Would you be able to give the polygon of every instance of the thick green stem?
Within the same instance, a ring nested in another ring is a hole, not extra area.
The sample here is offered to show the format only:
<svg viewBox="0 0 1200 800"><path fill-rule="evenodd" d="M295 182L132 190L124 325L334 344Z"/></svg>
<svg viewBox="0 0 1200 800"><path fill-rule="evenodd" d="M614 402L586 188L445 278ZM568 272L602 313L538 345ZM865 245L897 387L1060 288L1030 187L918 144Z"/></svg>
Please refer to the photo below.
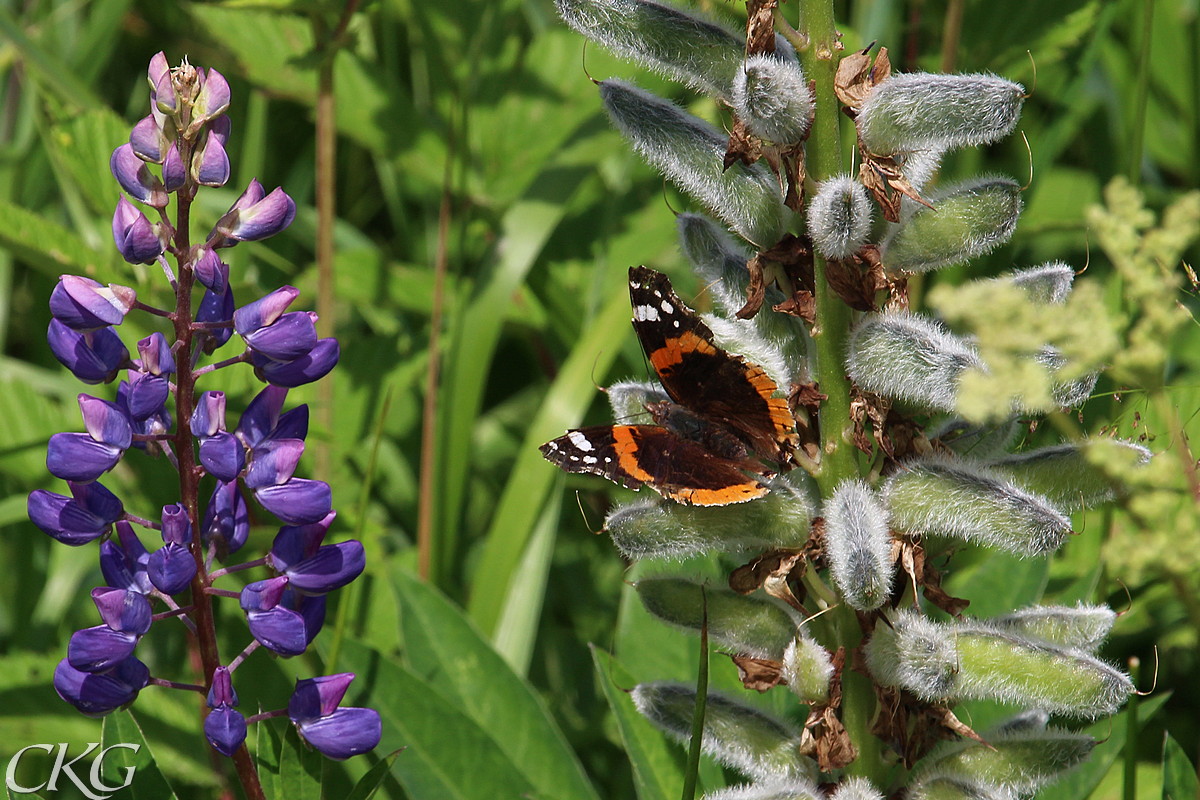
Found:
<svg viewBox="0 0 1200 800"><path fill-rule="evenodd" d="M822 403L819 416L822 448L821 467L816 476L822 495L827 498L841 481L859 474L849 434L851 429L849 385L843 363L852 310L837 297L826 280L826 263L818 257L814 263L815 281L816 324L813 331L816 348L815 375L821 390L829 398ZM807 148L807 167L810 177L819 182L843 171L839 133L840 113L834 87L839 45L831 0L801 0L801 30L809 45L801 54L806 75L815 82L815 115ZM833 647L846 647L847 667L843 672L841 719L860 756L846 768L849 774L867 776L881 786L886 774L878 740L870 734L870 724L876 703L871 681L851 668L861 635L855 612L845 604L830 612L835 615Z"/></svg>

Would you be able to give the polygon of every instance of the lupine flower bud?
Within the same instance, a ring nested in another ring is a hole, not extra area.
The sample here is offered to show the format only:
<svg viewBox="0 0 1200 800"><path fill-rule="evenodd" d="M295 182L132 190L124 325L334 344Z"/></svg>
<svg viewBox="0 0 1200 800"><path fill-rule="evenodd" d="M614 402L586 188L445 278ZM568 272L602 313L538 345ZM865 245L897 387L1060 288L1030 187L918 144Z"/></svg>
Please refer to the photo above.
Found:
<svg viewBox="0 0 1200 800"><path fill-rule="evenodd" d="M90 542L109 532L111 525L122 517L124 509L120 500L97 481L83 484L68 481L68 486L72 494L70 498L43 490L36 490L30 493L27 503L27 509L30 520L41 530L56 540L68 545L77 546Z"/></svg>
<svg viewBox="0 0 1200 800"><path fill-rule="evenodd" d="M1062 262L1049 262L1042 265L1014 271L1006 276L1001 276L998 280L1007 280L1024 289L1035 302L1045 304L1061 304L1065 301L1072 288L1075 271L1068 265Z"/></svg>
<svg viewBox="0 0 1200 800"><path fill-rule="evenodd" d="M869 611L880 607L890 597L895 566L892 551L893 540L888 523L887 512L868 485L860 480L846 480L837 487L824 508L825 525L825 550L834 582L847 603L858 611Z"/></svg>
<svg viewBox="0 0 1200 800"><path fill-rule="evenodd" d="M132 128L129 140L130 147L138 158L148 163L163 164L168 148L173 143L169 141L152 113L143 118Z"/></svg>
<svg viewBox="0 0 1200 800"><path fill-rule="evenodd" d="M255 241L270 237L289 226L295 215L295 203L281 188L277 188L268 195L255 178L226 214L219 220L210 233L206 244L213 249L232 246L243 241Z"/></svg>
<svg viewBox="0 0 1200 800"><path fill-rule="evenodd" d="M744 41L723 27L670 6L645 0L555 0L558 12L569 26L613 52L708 94L727 97L735 74L743 59Z"/></svg>
<svg viewBox="0 0 1200 800"><path fill-rule="evenodd" d="M1027 638L1037 638L1063 647L1076 648L1089 652L1094 652L1110 631L1116 619L1116 613L1106 606L1080 604L1074 607L1060 606L1031 606L988 620L991 626Z"/></svg>
<svg viewBox="0 0 1200 800"><path fill-rule="evenodd" d="M257 353L273 361L280 362L291 362L308 354L315 347L318 340L315 324L316 315L310 312L291 312L283 315L270 324L247 332L239 331L247 345ZM235 330L237 317L235 312Z"/></svg>
<svg viewBox="0 0 1200 800"><path fill-rule="evenodd" d="M190 421L191 431L197 437L206 438L225 430L226 396L224 392L218 391L204 391L197 399Z"/></svg>
<svg viewBox="0 0 1200 800"><path fill-rule="evenodd" d="M336 512L332 511L318 522L302 526L285 526L281 527L274 540L266 562L278 572L285 572L290 567L316 555L332 523L336 517Z"/></svg>
<svg viewBox="0 0 1200 800"><path fill-rule="evenodd" d="M141 359L140 368L151 375L157 376L173 374L177 370L173 354L170 347L162 333L154 332L149 336L139 340L137 346Z"/></svg>
<svg viewBox="0 0 1200 800"><path fill-rule="evenodd" d="M242 444L232 433L220 432L201 441L199 448L199 461L208 472L219 480L227 482L235 481L244 468L246 461L245 450Z"/></svg>
<svg viewBox="0 0 1200 800"><path fill-rule="evenodd" d="M806 78L800 66L792 61L782 60L770 54L757 54L749 57L734 74L731 95L732 105L737 115L756 137L783 145L799 143L806 136L813 117L813 102Z"/></svg>
<svg viewBox="0 0 1200 800"><path fill-rule="evenodd" d="M215 251L204 246L193 265L196 278L202 285L216 293L223 294L228 283L229 267L220 260Z"/></svg>
<svg viewBox="0 0 1200 800"><path fill-rule="evenodd" d="M932 409L953 410L959 380L965 370L982 365L978 357L968 343L948 331L937 321L907 312L898 311L867 315L851 333L847 357L847 371L856 384L865 390Z"/></svg>
<svg viewBox="0 0 1200 800"><path fill-rule="evenodd" d="M223 291L215 292L209 288L204 294L196 314L196 321L210 323L230 321L234 312L235 303L232 288L223 280ZM233 334L233 326L206 331L206 339L204 345L204 351L209 354L227 342Z"/></svg>
<svg viewBox="0 0 1200 800"><path fill-rule="evenodd" d="M138 157L131 144L127 143L116 148L110 158L110 171L124 190L134 199L156 208L165 208L170 200L160 179L151 173L145 161Z"/></svg>
<svg viewBox="0 0 1200 800"><path fill-rule="evenodd" d="M1097 743L1092 737L1085 734L1052 728L1044 730L1026 731L987 736L987 745L972 741L961 741L941 745L921 761L912 779L919 784L925 776L937 776L990 785L1022 796L1028 796L1085 761Z"/></svg>
<svg viewBox="0 0 1200 800"><path fill-rule="evenodd" d="M112 221L112 231L115 243L123 258L130 263L148 263L153 261L163 253L165 248L160 225L149 221L142 212L122 196L118 201Z"/></svg>
<svg viewBox="0 0 1200 800"><path fill-rule="evenodd" d="M231 91L227 81L214 67L206 70L199 70L200 80L200 88L192 103L193 115L192 127L195 128L225 113L229 106L231 98Z"/></svg>
<svg viewBox="0 0 1200 800"><path fill-rule="evenodd" d="M220 666L214 670L211 686L207 696L208 707L213 710L206 716L204 723L205 737L217 752L230 757L240 748L246 737L247 729L245 717L234 708L238 703L238 697L233 688L228 667Z"/></svg>
<svg viewBox="0 0 1200 800"><path fill-rule="evenodd" d="M745 239L762 248L769 247L778 241L784 231L788 214L778 182L762 164L746 165L738 160L727 171L722 167L728 137L708 123L687 113L672 103L619 80L608 80L600 83L601 97L612 122L649 164L663 173L684 191L709 209Z"/></svg>
<svg viewBox="0 0 1200 800"><path fill-rule="evenodd" d="M105 672L91 673L78 670L71 666L65 658L56 667L53 681L55 689L61 698L87 716L96 717L103 716L135 700L140 690L148 684L150 676L148 668L137 659L131 656Z"/></svg>
<svg viewBox="0 0 1200 800"><path fill-rule="evenodd" d="M188 546L193 536L191 522L184 507L178 503L162 507L162 537L165 545L149 555L147 566L147 574L155 588L167 595L174 595L183 591L189 585L198 568Z"/></svg>
<svg viewBox="0 0 1200 800"><path fill-rule="evenodd" d="M847 259L853 256L867 241L871 233L873 207L863 185L846 175L839 175L822 182L808 207L808 230L818 254L827 259Z"/></svg>
<svg viewBox="0 0 1200 800"><path fill-rule="evenodd" d="M150 594L153 588L147 574L147 565L149 561L149 554L129 523L125 521L117 521L116 526L117 535L101 543L99 561L102 573L108 586L145 594Z"/></svg>
<svg viewBox="0 0 1200 800"><path fill-rule="evenodd" d="M789 689L803 702L811 704L825 701L828 697L830 680L834 670L828 651L815 641L803 633L799 633L786 648L783 656L781 674Z"/></svg>
<svg viewBox="0 0 1200 800"><path fill-rule="evenodd" d="M1149 450L1133 442L1099 437L1005 455L987 462L988 468L1005 476L1021 487L1044 496L1052 503L1066 511L1075 511L1099 505L1115 499L1124 487L1116 476L1129 469L1147 464L1152 457Z"/></svg>
<svg viewBox="0 0 1200 800"><path fill-rule="evenodd" d="M350 683L355 677L352 672L297 681L296 688L288 704L288 715L303 738L311 745L329 758L341 760L366 752L377 746L382 735L380 714L372 709L339 706Z"/></svg>
<svg viewBox="0 0 1200 800"><path fill-rule="evenodd" d="M56 358L79 380L88 384L107 383L114 379L122 366L128 362L129 353L120 338L112 328L104 328L88 333L74 331L56 319L51 319L47 333L47 340Z"/></svg>
<svg viewBox="0 0 1200 800"><path fill-rule="evenodd" d="M937 775L932 775L922 780L911 782L906 789L906 800L1012 800L1013 794L998 787L967 780Z"/></svg>
<svg viewBox="0 0 1200 800"><path fill-rule="evenodd" d="M804 779L798 780L770 780L729 787L704 795L703 800L824 800L824 796L812 781Z"/></svg>
<svg viewBox="0 0 1200 800"><path fill-rule="evenodd" d="M784 607L768 600L737 594L725 588L703 586L684 579L664 577L638 580L635 588L646 610L652 615L668 624L698 634L704 625L707 610L707 632L711 640L735 654L779 661L796 636L799 623Z"/></svg>
<svg viewBox="0 0 1200 800"><path fill-rule="evenodd" d="M1024 87L991 74L895 74L875 88L863 104L856 120L860 138L869 152L880 156L934 148L942 150L986 144L1007 136L1015 128L1024 99Z"/></svg>
<svg viewBox="0 0 1200 800"><path fill-rule="evenodd" d="M236 481L226 482L218 481L206 509L201 529L202 539L205 543L216 540L229 553L235 552L243 546L249 534L249 523L248 508Z"/></svg>
<svg viewBox="0 0 1200 800"><path fill-rule="evenodd" d="M909 534L948 536L1029 556L1045 555L1059 548L1071 530L1071 521L1042 497L1022 490L991 471L965 462L952 462L935 459L908 461L884 483L883 494L894 528Z"/></svg>
<svg viewBox="0 0 1200 800"><path fill-rule="evenodd" d="M986 731L985 738L997 737L1020 732L1028 732L1045 730L1049 721L1049 714L1041 709L1027 709L1004 720Z"/></svg>
<svg viewBox="0 0 1200 800"><path fill-rule="evenodd" d="M727 552L778 547L801 547L808 538L812 507L805 493L783 480L771 482L772 492L753 502L726 506L696 507L652 499L640 500L618 507L606 517L605 528L619 551L629 559L660 558L678 559L711 551Z"/></svg>
<svg viewBox="0 0 1200 800"><path fill-rule="evenodd" d="M308 479L293 478L284 483L255 490L255 499L268 511L287 524L302 525L313 523L322 519L332 510L332 499L330 487L326 482Z"/></svg>
<svg viewBox="0 0 1200 800"><path fill-rule="evenodd" d="M918 206L899 223L883 243L880 256L888 272L920 273L960 263L992 251L1009 240L1014 232L1022 207L1019 184L1009 178L985 177L957 184L935 192L927 198L933 207Z"/></svg>
<svg viewBox="0 0 1200 800"><path fill-rule="evenodd" d="M222 142L210 133L205 138L203 144L199 146L193 154L191 173L193 178L199 185L216 187L223 186L228 180L230 176L230 163Z"/></svg>
<svg viewBox="0 0 1200 800"><path fill-rule="evenodd" d="M799 754L800 734L786 724L759 711L718 693L709 693L706 704L701 747L704 753L756 780L802 780L816 778L816 763ZM671 737L686 744L690 740L696 696L695 690L685 685L666 682L640 683L631 692L632 699L639 712Z"/></svg>
<svg viewBox="0 0 1200 800"><path fill-rule="evenodd" d="M172 142L167 151L163 164L163 179L164 189L169 193L176 192L185 185L187 178L187 172L180 153L176 144Z"/></svg>
<svg viewBox="0 0 1200 800"><path fill-rule="evenodd" d="M997 424L982 424L968 421L960 417L947 417L929 426L926 430L926 436L929 440L938 439L944 445L957 454L980 460L1006 455L1017 437L1020 427L1019 418L1014 416Z"/></svg>
<svg viewBox="0 0 1200 800"><path fill-rule="evenodd" d="M132 429L125 412L115 404L81 393L79 401L87 433L57 433L50 437L47 452L47 469L57 477L74 481L93 481L116 465L132 442Z"/></svg>
<svg viewBox="0 0 1200 800"><path fill-rule="evenodd" d="M74 330L86 332L120 324L136 302L136 292L132 288L111 284L106 287L98 282L82 276L63 275L52 293L49 303L52 316Z"/></svg>
<svg viewBox="0 0 1200 800"><path fill-rule="evenodd" d="M172 80L170 67L164 53L160 51L152 57L148 70L148 78L152 94L151 96L152 104L161 114L173 114L178 107L178 100Z"/></svg>
<svg viewBox="0 0 1200 800"><path fill-rule="evenodd" d="M867 665L878 682L888 686L899 686L928 701L987 699L1035 705L1052 713L1087 718L1115 713L1133 690L1129 676L1080 650L1061 648L1039 640L1031 640L1000 631L984 623L938 624L913 611L902 611L890 626L878 624L865 649Z"/></svg>
<svg viewBox="0 0 1200 800"><path fill-rule="evenodd" d="M257 353L253 353L252 360L256 373L262 380L280 387L293 388L318 380L330 372L337 364L340 358L340 346L337 339L331 337L318 340L315 346L304 355L291 361L276 361Z"/></svg>

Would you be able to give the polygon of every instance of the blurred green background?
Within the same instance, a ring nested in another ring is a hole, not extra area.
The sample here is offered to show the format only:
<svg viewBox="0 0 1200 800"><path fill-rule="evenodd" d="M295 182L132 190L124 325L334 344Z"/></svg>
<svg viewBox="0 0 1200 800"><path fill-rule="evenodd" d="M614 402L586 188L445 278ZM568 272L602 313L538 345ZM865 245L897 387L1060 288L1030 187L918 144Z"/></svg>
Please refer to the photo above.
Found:
<svg viewBox="0 0 1200 800"><path fill-rule="evenodd" d="M384 791L411 797L559 796L631 797L631 772L603 692L609 667L594 668L589 644L617 652L636 677L689 679L692 645L645 626L623 600L626 567L597 530L614 491L602 480L564 477L541 459L536 446L573 425L607 416L598 384L648 373L628 325L625 267L643 262L677 276L683 297L698 295L678 253L670 207L691 207L631 153L605 119L588 77L626 76L715 120L714 104L615 59L559 24L551 0L384 0L362 4L337 43L328 43L343 4L280 0L193 3L140 0L3 0L0 10L0 562L0 733L5 759L26 742L97 741L101 722L83 718L54 695L49 679L72 631L96 623L87 590L101 582L93 549L59 547L26 521L25 498L33 488L62 489L44 470L45 442L55 431L80 429L75 395L84 389L54 361L45 342L49 292L63 272L134 286L144 302L168 302L160 271L124 263L111 245L110 218L119 190L107 172L108 156L147 109L146 63L156 51L221 71L233 86L230 184L202 194L192 219L201 236L252 177L287 190L299 204L295 224L269 242L227 250L239 303L289 282L335 326L344 354L326 389L303 387L288 400L314 404L314 428L302 470L333 484L338 534L362 537L370 554L367 578L344 591L317 653L238 672L242 701L280 707L294 678L336 668L361 672L356 698L384 711L386 747L406 746ZM990 71L1031 88L1017 138L949 158L941 181L990 170L1032 180L1013 242L985 259L940 273L921 289L1058 258L1082 268L1090 241L1083 214L1115 175L1133 175L1156 210L1200 182L1200 28L1195 1L956 2L962 26L947 25L947 0L838 2L847 52L878 41L901 70ZM1192 503L1154 520L1156 538L1139 540L1140 521L1114 511L1077 517L1078 536L1049 565L1005 564L1051 598L1088 597L1128 609L1103 653L1109 660L1143 659L1140 687L1153 683L1152 649L1158 647L1157 691L1166 701L1135 738L1142 796L1156 796L1164 728L1195 762L1200 743L1197 637L1200 623L1200 536ZM192 701L149 688L135 706L135 717L179 796L205 796L215 789ZM317 301L314 121L321 61L332 53L337 142L332 295ZM1140 394L1103 380L1079 421L1082 431L1114 426L1158 452L1184 445ZM1200 338L1193 323L1170 345L1166 394L1188 431L1200 406ZM104 481L143 517L172 499L169 470L135 453ZM183 637L160 624L138 651L157 675L189 681ZM1103 282L1115 310L1122 310L1121 284L1093 245L1086 279ZM227 370L216 379L239 411L256 387L248 370ZM230 656L246 643L239 610L231 602L222 612ZM1100 770L1074 792L1118 796L1121 775ZM738 28L741 3L700 0L694 5ZM145 316L132 315L121 331L127 344L155 329ZM265 549L275 528L258 517L248 553ZM371 764L358 758L329 778L342 787ZM420 570L470 621L410 577ZM489 640L513 672L504 672L482 642ZM503 742L514 729L530 734L526 743ZM1056 432L1039 429L1029 440L1053 442ZM1124 739L1123 721L1098 728Z"/></svg>

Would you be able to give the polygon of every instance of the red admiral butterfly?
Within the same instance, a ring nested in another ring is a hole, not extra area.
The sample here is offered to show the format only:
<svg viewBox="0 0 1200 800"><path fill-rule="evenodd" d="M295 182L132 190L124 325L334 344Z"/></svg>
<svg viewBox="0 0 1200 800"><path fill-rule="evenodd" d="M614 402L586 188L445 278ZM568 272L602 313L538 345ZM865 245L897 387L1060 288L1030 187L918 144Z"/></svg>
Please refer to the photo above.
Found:
<svg viewBox="0 0 1200 800"><path fill-rule="evenodd" d="M786 469L799 441L786 400L776 396L777 386L761 367L720 349L713 341L713 334L696 313L677 298L666 275L645 267L633 267L628 271L634 328L645 352L670 400L646 405L656 425L605 425L572 430L539 448L547 459L570 473L594 473L632 489L646 485L676 502L694 505L727 505L763 497L770 489L761 479L775 474L760 458Z"/></svg>

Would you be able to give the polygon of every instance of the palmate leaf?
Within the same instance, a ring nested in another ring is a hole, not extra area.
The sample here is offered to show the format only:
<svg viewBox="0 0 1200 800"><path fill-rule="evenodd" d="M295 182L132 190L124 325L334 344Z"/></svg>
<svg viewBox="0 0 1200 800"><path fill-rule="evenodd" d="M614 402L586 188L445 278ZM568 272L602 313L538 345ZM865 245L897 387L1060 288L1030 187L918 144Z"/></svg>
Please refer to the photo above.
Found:
<svg viewBox="0 0 1200 800"><path fill-rule="evenodd" d="M117 275L120 271L114 249L106 248L99 250L91 247L73 231L36 213L4 200L0 198L0 219L4 219L4 225L0 227L0 247L8 249L21 260L48 277L55 278L64 273Z"/></svg>
<svg viewBox="0 0 1200 800"><path fill-rule="evenodd" d="M131 800L174 800L176 795L155 761L152 751L131 711L122 709L105 717L101 742L101 747L106 749L118 744L136 745L138 750L126 748L112 749L104 758L102 771L106 785L117 786L124 782L128 768L134 768L132 782L120 795Z"/></svg>

